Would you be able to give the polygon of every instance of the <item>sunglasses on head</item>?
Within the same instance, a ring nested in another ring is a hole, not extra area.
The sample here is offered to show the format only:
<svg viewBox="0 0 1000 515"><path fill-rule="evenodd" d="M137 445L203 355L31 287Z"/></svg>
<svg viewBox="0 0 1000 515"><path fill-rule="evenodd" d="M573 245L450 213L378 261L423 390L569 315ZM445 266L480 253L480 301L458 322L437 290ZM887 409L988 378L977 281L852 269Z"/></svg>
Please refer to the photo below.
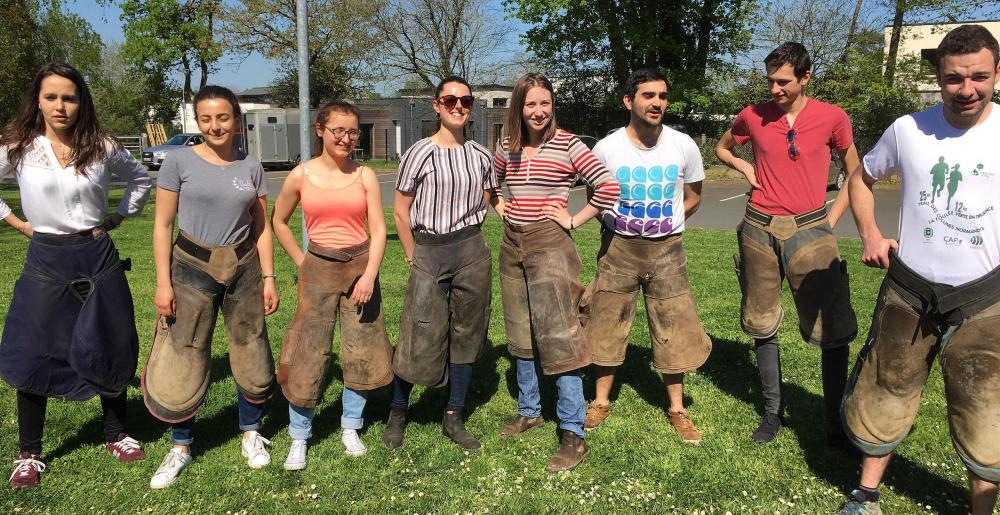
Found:
<svg viewBox="0 0 1000 515"><path fill-rule="evenodd" d="M786 135L786 140L788 155L793 161L798 159L800 154L799 150L795 144L795 138L797 135L797 131L794 129L789 129Z"/></svg>
<svg viewBox="0 0 1000 515"><path fill-rule="evenodd" d="M459 97L452 95L448 95L437 98L436 101L448 109L453 109L459 101L464 109L472 109L474 101L474 96L470 95L467 95Z"/></svg>

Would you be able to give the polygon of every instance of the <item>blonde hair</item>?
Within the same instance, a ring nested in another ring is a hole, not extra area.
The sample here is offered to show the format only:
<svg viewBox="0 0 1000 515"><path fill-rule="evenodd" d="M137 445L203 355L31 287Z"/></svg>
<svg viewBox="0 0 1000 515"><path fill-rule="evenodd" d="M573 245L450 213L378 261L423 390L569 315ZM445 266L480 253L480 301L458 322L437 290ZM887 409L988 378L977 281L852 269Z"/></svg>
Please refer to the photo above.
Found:
<svg viewBox="0 0 1000 515"><path fill-rule="evenodd" d="M507 131L509 152L520 152L529 138L528 130L523 120L523 110L528 91L535 87L541 87L547 89L552 95L552 106L553 110L551 119L542 137L542 142L548 141L554 137L558 128L555 116L555 98L553 86L549 80L540 73L531 72L524 75L514 84L508 116Z"/></svg>

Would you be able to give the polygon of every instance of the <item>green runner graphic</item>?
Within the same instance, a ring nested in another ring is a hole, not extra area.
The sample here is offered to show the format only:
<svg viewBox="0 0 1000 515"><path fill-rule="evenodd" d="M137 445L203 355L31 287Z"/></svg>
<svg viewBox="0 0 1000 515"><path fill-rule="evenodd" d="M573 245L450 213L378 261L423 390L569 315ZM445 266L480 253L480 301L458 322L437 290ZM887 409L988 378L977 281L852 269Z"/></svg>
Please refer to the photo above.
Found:
<svg viewBox="0 0 1000 515"><path fill-rule="evenodd" d="M959 170L959 166L957 163L952 169L948 179L947 190L948 188L948 195L946 209L950 209L950 203L958 187L958 183L962 180L962 175Z"/></svg>
<svg viewBox="0 0 1000 515"><path fill-rule="evenodd" d="M936 164L931 168L932 182L931 202L933 203L945 187L945 182L949 167L945 162L944 156L940 156L937 164Z"/></svg>

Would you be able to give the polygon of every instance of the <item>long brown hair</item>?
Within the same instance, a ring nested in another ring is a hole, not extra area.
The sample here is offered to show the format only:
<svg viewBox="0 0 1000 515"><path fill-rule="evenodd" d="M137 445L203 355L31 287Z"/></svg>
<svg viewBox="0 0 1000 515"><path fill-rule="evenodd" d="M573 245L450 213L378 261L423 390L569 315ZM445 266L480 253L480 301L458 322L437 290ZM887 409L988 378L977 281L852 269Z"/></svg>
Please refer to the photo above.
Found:
<svg viewBox="0 0 1000 515"><path fill-rule="evenodd" d="M507 133L509 140L509 152L520 152L525 143L529 140L528 130L523 121L522 115L527 93L532 87L542 87L548 90L552 95L552 116L549 124L541 140L545 143L554 137L558 128L555 116L555 96L552 84L545 76L539 73L532 72L524 75L515 83L512 92L511 103L508 114Z"/></svg>
<svg viewBox="0 0 1000 515"><path fill-rule="evenodd" d="M77 174L85 174L88 166L104 159L111 153L122 150L121 144L102 130L97 118L91 94L81 74L74 67L61 63L51 63L43 66L35 76L30 92L24 99L14 118L0 132L0 147L7 147L9 161L15 169L19 168L26 151L36 137L45 133L45 121L39 106L38 98L40 94L42 81L49 76L56 75L66 78L75 84L79 103L76 120L72 127L71 145L69 163L75 167Z"/></svg>

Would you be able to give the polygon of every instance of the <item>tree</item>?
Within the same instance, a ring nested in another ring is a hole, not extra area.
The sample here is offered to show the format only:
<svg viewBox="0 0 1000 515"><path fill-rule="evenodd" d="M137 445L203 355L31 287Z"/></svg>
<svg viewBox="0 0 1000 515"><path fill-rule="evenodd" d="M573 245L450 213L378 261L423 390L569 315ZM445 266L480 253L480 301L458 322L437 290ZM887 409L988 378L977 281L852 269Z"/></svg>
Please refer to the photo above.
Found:
<svg viewBox="0 0 1000 515"><path fill-rule="evenodd" d="M373 21L382 5L381 0L307 0L308 13L309 46L307 63L316 78L310 80L311 104L318 105L322 97L331 92L352 91L370 83L376 77L369 63L374 61L379 43ZM283 92L293 83L297 89L297 77L289 77L297 71L296 4L295 0L241 0L223 11L224 29L227 35L228 47L231 53L247 55L252 48L271 60L287 63L274 85Z"/></svg>
<svg viewBox="0 0 1000 515"><path fill-rule="evenodd" d="M100 37L89 23L77 14L63 11L61 0L51 0L46 8L40 12L36 40L36 57L42 62L60 62L70 64L76 68L88 79L93 78L94 74L99 66L103 45Z"/></svg>
<svg viewBox="0 0 1000 515"><path fill-rule="evenodd" d="M179 88L170 82L167 76L143 67L134 66L125 60L120 42L107 45L101 57L100 65L90 85L93 94L98 116L105 130L113 134L135 134L144 131L143 124L147 122L159 122L169 127L175 115L181 96Z"/></svg>
<svg viewBox="0 0 1000 515"><path fill-rule="evenodd" d="M433 89L441 78L456 74L471 82L495 80L503 64L495 62L494 57L505 45L512 28L501 16L492 12L486 0L388 0L388 5L376 16L376 24L382 37L386 42L388 49L383 55L383 64L390 69L419 79L427 87Z"/></svg>
<svg viewBox="0 0 1000 515"><path fill-rule="evenodd" d="M760 49L767 52L784 42L791 41L802 43L808 50L812 59L812 74L819 77L830 67L842 58L851 36L852 22L856 27L859 21L864 29L869 27L868 21L853 17L853 10L856 6L856 0L778 0L763 7L760 18L762 21L755 31L761 44Z"/></svg>
<svg viewBox="0 0 1000 515"><path fill-rule="evenodd" d="M0 4L0 19L4 19L5 29L0 31L0 46L7 56L5 66L0 67L0 126L12 118L32 80L38 66L38 60L32 38L37 32L37 2L30 0L11 0Z"/></svg>
<svg viewBox="0 0 1000 515"><path fill-rule="evenodd" d="M200 88L207 84L208 78L222 54L223 46L214 36L214 25L221 7L221 0L127 0L120 0L125 41L122 51L125 58L131 65L150 69L160 73L179 71L183 77L183 92L185 97L193 95L192 75L196 67L200 70Z"/></svg>

